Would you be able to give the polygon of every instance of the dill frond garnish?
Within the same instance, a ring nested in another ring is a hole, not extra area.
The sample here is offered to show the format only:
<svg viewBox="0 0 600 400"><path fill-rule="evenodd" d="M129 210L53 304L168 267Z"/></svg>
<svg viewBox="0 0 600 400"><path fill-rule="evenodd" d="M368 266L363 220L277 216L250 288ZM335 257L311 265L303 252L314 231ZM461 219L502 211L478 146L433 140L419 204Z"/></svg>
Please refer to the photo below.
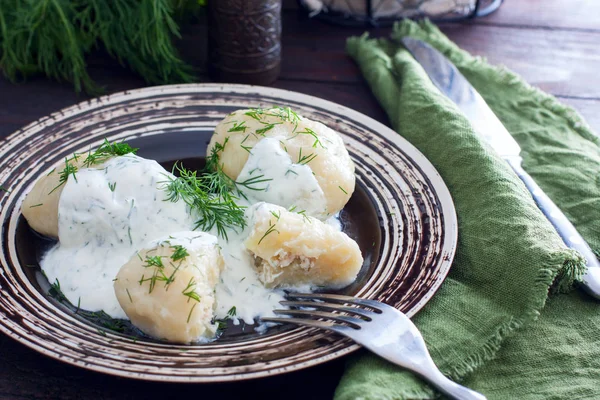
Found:
<svg viewBox="0 0 600 400"><path fill-rule="evenodd" d="M175 251L173 253L170 258L173 262L174 261L184 260L189 254L186 248L180 245L177 245L169 247Z"/></svg>
<svg viewBox="0 0 600 400"><path fill-rule="evenodd" d="M261 136L265 136L265 133L274 128L276 124L277 125L279 125L281 123L270 123L272 124L268 124L263 128L256 130L255 133L261 135Z"/></svg>
<svg viewBox="0 0 600 400"><path fill-rule="evenodd" d="M93 152L90 151L84 161L84 165L89 168L90 166L100 164L115 156L120 156L128 154L135 154L139 148L133 148L126 143L122 142L120 143L114 142L111 144L106 138L102 145L98 149ZM113 191L115 189L110 189Z"/></svg>
<svg viewBox="0 0 600 400"><path fill-rule="evenodd" d="M273 224L271 220L269 220L269 227L267 230L258 242L258 245L270 234L274 232L280 233L276 228L277 222L278 220L279 221L279 217L272 212L271 213L276 217L277 221Z"/></svg>
<svg viewBox="0 0 600 400"><path fill-rule="evenodd" d="M190 311L187 318L187 322L188 324L190 320L193 312L195 308L198 303L194 303L190 310Z"/></svg>
<svg viewBox="0 0 600 400"><path fill-rule="evenodd" d="M228 130L228 132L245 132L248 127L246 126L245 125L245 121L243 121L239 123L235 122L234 123L233 127Z"/></svg>
<svg viewBox="0 0 600 400"><path fill-rule="evenodd" d="M295 125L293 131L295 132L300 121L300 116L289 107L275 107L268 109L260 109L262 108L252 109L244 114L267 126L256 131L257 134L264 136L264 133L271 129L276 125L285 122L289 122ZM272 123L262 120L266 116L274 117L283 121L279 123Z"/></svg>
<svg viewBox="0 0 600 400"><path fill-rule="evenodd" d="M240 186L244 187L249 190L258 191L266 191L268 187L256 187L255 185L272 181L272 179L270 178L264 178L264 175L257 175L257 176L249 178L243 181L236 181L234 182L236 186Z"/></svg>
<svg viewBox="0 0 600 400"><path fill-rule="evenodd" d="M49 295L55 299L60 302L66 301L67 299L65 295L63 293L61 289L60 283L58 279L56 279L55 282L50 285L50 289L48 293Z"/></svg>
<svg viewBox="0 0 600 400"><path fill-rule="evenodd" d="M199 303L201 299L199 294L195 291L196 285L196 283L192 277L182 292L184 296L188 297L188 303L190 300L194 300Z"/></svg>
<svg viewBox="0 0 600 400"><path fill-rule="evenodd" d="M301 164L303 165L307 164L313 160L317 157L317 154L312 153L308 155L303 156L302 153L302 148L300 148L299 153L297 164Z"/></svg>
<svg viewBox="0 0 600 400"><path fill-rule="evenodd" d="M169 288L167 286L175 280L174 276L178 269L178 267L174 269L170 276L165 275L165 268L162 259L167 256L150 256L146 255L145 262L146 264L142 267L149 268L154 268L151 276L147 278L143 274L138 282L140 286L141 285L146 282L149 282L149 292L147 293L152 293L155 287L157 282L165 282L165 288Z"/></svg>
<svg viewBox="0 0 600 400"><path fill-rule="evenodd" d="M232 306L234 307L231 307L227 314L230 317L235 317L237 312L236 307L237 306Z"/></svg>
<svg viewBox="0 0 600 400"><path fill-rule="evenodd" d="M210 322L217 325L217 334L221 334L227 327L227 321L231 319L236 316L237 313L236 306L232 306L227 313L224 318L220 319L212 318L214 319ZM244 280L245 278L241 279Z"/></svg>
<svg viewBox="0 0 600 400"><path fill-rule="evenodd" d="M302 211L298 211L297 214L301 215L306 222L311 223L312 223L309 217L308 216L307 217L306 210L300 210Z"/></svg>
<svg viewBox="0 0 600 400"><path fill-rule="evenodd" d="M348 193L342 186L338 186L341 191L346 194L348 194Z"/></svg>
<svg viewBox="0 0 600 400"><path fill-rule="evenodd" d="M51 190L48 194L49 195L67 182L69 175L72 175L73 179L77 182L76 173L78 170L77 166L70 163L72 160L77 160L77 156L75 153L72 158L65 158L65 167L59 174L59 184Z"/></svg>
<svg viewBox="0 0 600 400"><path fill-rule="evenodd" d="M114 192L116 188L116 182L112 183L113 184L109 183L108 182L109 189L112 191L110 192Z"/></svg>
<svg viewBox="0 0 600 400"><path fill-rule="evenodd" d="M242 141L240 144L241 148L242 148L249 153L251 153L252 146L244 146L244 144L249 137L251 135L246 135L246 136Z"/></svg>
<svg viewBox="0 0 600 400"><path fill-rule="evenodd" d="M295 211L297 210L297 206L295 205L288 209L289 212L294 212L302 216L305 221L309 223L311 223L311 221L309 217L307 215L305 210Z"/></svg>
<svg viewBox="0 0 600 400"><path fill-rule="evenodd" d="M145 260L146 264L144 267L149 268L151 267L164 268L164 263L163 265L162 258L165 256L149 256L147 255Z"/></svg>
<svg viewBox="0 0 600 400"><path fill-rule="evenodd" d="M216 228L219 236L227 239L227 228L243 228L247 225L244 216L244 207L239 206L236 202L238 198L235 194L242 195L237 187L237 183L224 172L222 167L219 163L219 155L225 148L228 142L228 138L222 143L216 143L207 159L204 172L199 174L176 164L172 170L180 175L175 178L169 177L167 181L160 182L162 189L166 191L168 201L175 201L183 200L191 209L197 213L199 218L196 222L195 229L206 231ZM242 182L243 186L261 183L250 179L249 182Z"/></svg>
<svg viewBox="0 0 600 400"><path fill-rule="evenodd" d="M301 134L309 135L313 137L314 141L312 145L313 148L317 148L319 145L321 148L325 148L325 147L320 140L316 132L313 130L307 127L305 127L304 131L298 132L294 137ZM292 138L288 138L288 140L290 139Z"/></svg>
<svg viewBox="0 0 600 400"><path fill-rule="evenodd" d="M220 168L208 174L198 175L196 171L191 171L181 166L175 165L174 169L179 173L179 177L169 177L167 181L161 183L161 188L166 191L168 201L174 202L182 200L194 211L198 214L195 229L206 231L216 228L219 235L223 238L227 238L226 228L235 227L244 228L246 223L244 217L244 209L236 204L236 197L230 192L234 187L234 183Z"/></svg>

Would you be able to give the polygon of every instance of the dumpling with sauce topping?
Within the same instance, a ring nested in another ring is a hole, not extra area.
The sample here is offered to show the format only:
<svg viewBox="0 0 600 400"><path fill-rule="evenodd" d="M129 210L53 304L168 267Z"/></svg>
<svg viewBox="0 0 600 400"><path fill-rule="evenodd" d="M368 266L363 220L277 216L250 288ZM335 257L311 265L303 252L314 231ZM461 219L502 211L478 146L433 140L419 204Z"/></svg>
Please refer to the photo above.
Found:
<svg viewBox="0 0 600 400"><path fill-rule="evenodd" d="M58 239L59 231L59 200L67 182L72 179L76 179L76 173L82 168L102 169L104 163L114 157L134 153L138 150L124 143L111 143L105 139L104 143L93 152L83 153L75 153L67 158L47 174L38 179L32 189L26 196L22 205L21 210L23 215L32 229L43 235Z"/></svg>
<svg viewBox="0 0 600 400"><path fill-rule="evenodd" d="M248 209L251 231L244 244L254 257L256 269L260 279L267 287L311 285L338 288L346 286L354 281L363 263L363 259L358 244L344 233L337 230L333 227L309 216L289 211L281 207L266 203L259 203Z"/></svg>
<svg viewBox="0 0 600 400"><path fill-rule="evenodd" d="M207 341L215 337L216 326L213 322L215 303L214 290L223 267L223 259L215 236L201 232L190 231L175 233L166 238L152 242L148 247L139 251L121 268L113 285L119 303L133 324L148 335L171 342L186 343Z"/></svg>
<svg viewBox="0 0 600 400"><path fill-rule="evenodd" d="M40 234L54 238L58 238L58 217L59 199L64 188L66 179L72 179L76 171L84 165L84 158L80 156L79 157L67 159L61 163L49 173L38 179L32 189L26 196L21 207L21 211L31 228Z"/></svg>
<svg viewBox="0 0 600 400"><path fill-rule="evenodd" d="M257 176L249 173L256 167L244 168L250 155L255 153L254 147L265 138L272 138L277 140L281 149L289 155L289 159L283 159L284 165L271 165L272 169L289 169L290 164L309 167L324 196L325 203L322 208L311 215L321 219L326 219L341 210L350 198L355 188L354 165L340 135L322 123L300 116L289 108L276 107L268 109L247 109L235 111L224 118L217 126L208 148L208 154L216 153L219 158L219 163L227 175L238 182ZM273 201L272 197L262 197L261 191L256 191L255 198L262 201ZM284 188L289 191L302 189L302 185L295 184ZM271 185L270 190L277 190L282 185ZM263 168L262 174L266 177L270 173ZM292 171L286 177L291 178ZM245 168L244 175L239 178ZM288 204L277 204L284 206Z"/></svg>

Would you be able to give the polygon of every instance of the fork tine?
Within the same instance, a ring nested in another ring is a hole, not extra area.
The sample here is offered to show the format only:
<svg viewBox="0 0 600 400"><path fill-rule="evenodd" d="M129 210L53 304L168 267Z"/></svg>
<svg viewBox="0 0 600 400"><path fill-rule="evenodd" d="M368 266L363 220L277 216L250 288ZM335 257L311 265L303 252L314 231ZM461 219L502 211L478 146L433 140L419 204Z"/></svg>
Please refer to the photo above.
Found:
<svg viewBox="0 0 600 400"><path fill-rule="evenodd" d="M259 319L263 322L271 322L285 324L290 323L305 326L319 328L333 331L338 332L341 327L343 326L339 326L334 323L330 321L321 321L308 319L296 318L290 318L286 317L282 318L272 317L263 317Z"/></svg>
<svg viewBox="0 0 600 400"><path fill-rule="evenodd" d="M360 329L361 327L359 324L362 320L337 314L321 311L294 310L274 310L274 313L279 315L281 314L295 316L302 316L313 317L326 318L335 321L343 322L349 324L352 328Z"/></svg>
<svg viewBox="0 0 600 400"><path fill-rule="evenodd" d="M386 306L382 303L372 300L364 299L348 296L328 294L314 293L291 293L291 292L286 295L287 298L302 299L307 299L329 301L333 302L366 306L374 309L378 311L382 311L382 308Z"/></svg>
<svg viewBox="0 0 600 400"><path fill-rule="evenodd" d="M366 318L370 320L378 314L371 311L362 308L350 307L345 307L341 305L334 304L328 303L322 303L311 301L280 301L280 304L291 307L309 307L318 309L322 309L330 311L336 311L350 313Z"/></svg>

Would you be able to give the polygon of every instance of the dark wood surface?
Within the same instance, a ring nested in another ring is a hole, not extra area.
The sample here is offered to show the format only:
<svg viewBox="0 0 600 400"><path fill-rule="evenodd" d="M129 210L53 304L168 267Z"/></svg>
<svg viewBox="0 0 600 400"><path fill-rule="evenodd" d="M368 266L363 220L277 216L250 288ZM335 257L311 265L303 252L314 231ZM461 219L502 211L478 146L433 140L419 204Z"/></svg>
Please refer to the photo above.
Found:
<svg viewBox="0 0 600 400"><path fill-rule="evenodd" d="M490 62L504 65L522 75L531 83L556 96L579 111L596 131L600 131L600 2L588 0L507 0L500 10L491 16L474 21L441 25L442 30L462 47L478 55L487 57ZM153 399L175 397L200 397L239 398L244 395L253 398L330 399L342 373L345 359L335 361L307 370L271 378L238 383L203 385L168 384L133 381L85 371L47 358L0 334L0 399ZM366 85L357 68L344 52L345 39L351 35L361 34L365 29L338 27L298 17L294 0L284 0L283 63L281 77L273 86L314 95L348 106L385 123L387 118ZM68 84L60 84L40 77L15 85L0 77L0 139L27 123L59 109L87 99L84 95L76 95ZM92 75L110 93L144 86L144 82L103 54L94 54L88 61ZM205 28L200 24L186 29L181 46L184 56L199 68L203 68ZM390 29L374 29L372 34L378 36L386 35Z"/></svg>

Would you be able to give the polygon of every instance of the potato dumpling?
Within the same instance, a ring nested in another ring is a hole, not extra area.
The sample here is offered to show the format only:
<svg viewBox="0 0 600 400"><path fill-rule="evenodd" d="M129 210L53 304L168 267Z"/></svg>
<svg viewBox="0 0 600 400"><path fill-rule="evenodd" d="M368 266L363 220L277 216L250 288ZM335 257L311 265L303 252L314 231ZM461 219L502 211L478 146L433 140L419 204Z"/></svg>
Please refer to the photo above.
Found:
<svg viewBox="0 0 600 400"><path fill-rule="evenodd" d="M190 231L175 233L166 238L152 242L148 247L137 252L120 270L114 283L114 289L119 303L133 324L147 334L156 338L179 343L188 343L211 340L216 334L216 325L212 323L214 315L215 303L214 290L223 267L223 261L216 237L207 233Z"/></svg>
<svg viewBox="0 0 600 400"><path fill-rule="evenodd" d="M219 162L226 174L233 179L237 179L245 164L254 146L265 137L278 138L281 146L289 155L294 163L309 166L325 196L326 204L326 211L321 219L331 216L341 210L348 201L355 187L354 165L339 134L323 124L300 116L288 108L277 107L269 109L247 109L235 111L227 116L217 126L208 147L208 154L215 150L219 157Z"/></svg>
<svg viewBox="0 0 600 400"><path fill-rule="evenodd" d="M71 180L73 175L68 173L70 169L78 169L82 167L84 162L84 156L79 156L75 158L71 158L62 162L48 174L43 176L37 180L33 188L26 196L21 207L21 211L31 228L43 235L58 239L58 205L60 197L66 182L61 182L61 175L65 176Z"/></svg>
<svg viewBox="0 0 600 400"><path fill-rule="evenodd" d="M345 234L315 218L289 211L281 207L266 203L259 203L248 210L251 226L251 231L244 244L253 255L259 278L268 287L310 285L315 286L342 287L354 282L363 262L363 258L357 243Z"/></svg>

